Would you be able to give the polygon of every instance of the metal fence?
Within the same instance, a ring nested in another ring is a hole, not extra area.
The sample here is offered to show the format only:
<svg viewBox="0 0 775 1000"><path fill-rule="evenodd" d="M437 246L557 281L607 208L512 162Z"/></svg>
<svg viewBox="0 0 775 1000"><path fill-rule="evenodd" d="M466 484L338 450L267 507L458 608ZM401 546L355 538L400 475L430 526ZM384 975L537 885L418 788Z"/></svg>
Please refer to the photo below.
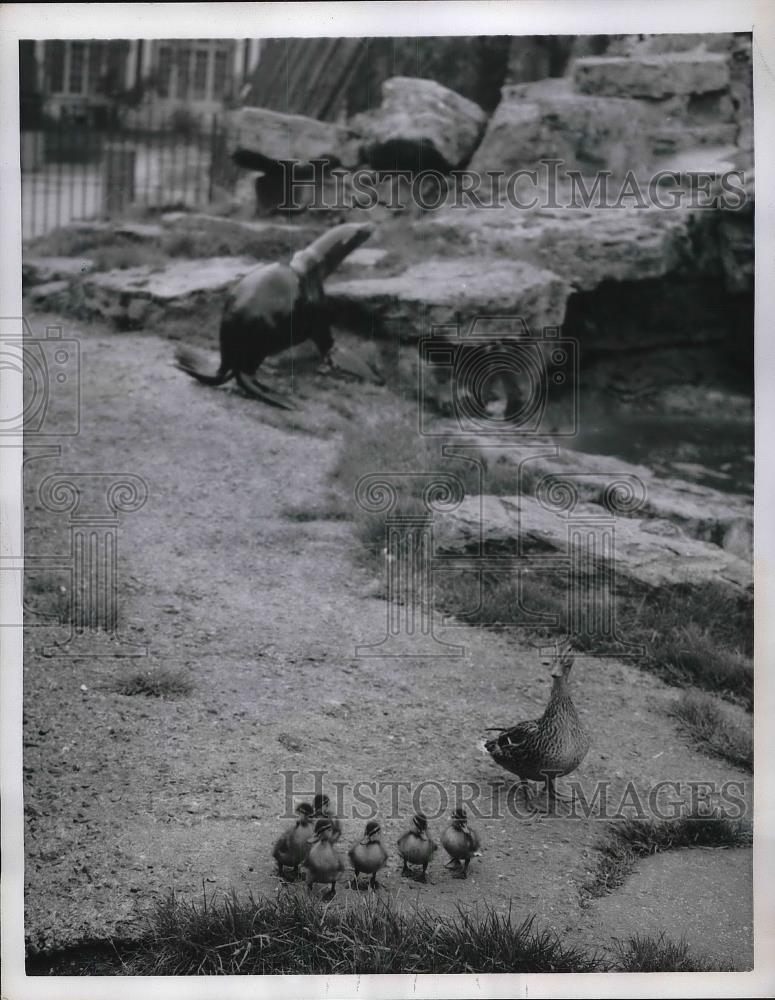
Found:
<svg viewBox="0 0 775 1000"><path fill-rule="evenodd" d="M213 200L216 187L229 183L230 170L226 150L226 121L216 115L198 118L186 114L161 122L132 120L112 127L98 127L79 121L47 121L37 128L21 131L22 225L24 238L38 236L77 220L108 219L125 213L129 207L203 207Z"/></svg>

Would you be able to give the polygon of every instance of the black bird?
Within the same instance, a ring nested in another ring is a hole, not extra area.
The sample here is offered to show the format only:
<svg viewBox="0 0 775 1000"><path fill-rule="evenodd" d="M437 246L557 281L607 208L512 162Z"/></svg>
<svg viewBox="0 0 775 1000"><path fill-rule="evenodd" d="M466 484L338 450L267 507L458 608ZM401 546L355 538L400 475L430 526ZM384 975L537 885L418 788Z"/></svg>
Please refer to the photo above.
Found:
<svg viewBox="0 0 775 1000"><path fill-rule="evenodd" d="M354 250L372 235L374 227L367 223L347 223L332 228L303 250L296 253L288 264L275 263L258 266L238 281L227 297L220 325L220 365L216 373L210 375L201 369L197 352L181 345L175 353L176 366L205 385L219 386L234 377L242 388L251 395L271 405L292 410L292 403L258 381L254 375L264 360L309 339L320 351L324 371L338 372L380 385L383 379L363 359L335 342L331 331L330 314L322 281Z"/></svg>

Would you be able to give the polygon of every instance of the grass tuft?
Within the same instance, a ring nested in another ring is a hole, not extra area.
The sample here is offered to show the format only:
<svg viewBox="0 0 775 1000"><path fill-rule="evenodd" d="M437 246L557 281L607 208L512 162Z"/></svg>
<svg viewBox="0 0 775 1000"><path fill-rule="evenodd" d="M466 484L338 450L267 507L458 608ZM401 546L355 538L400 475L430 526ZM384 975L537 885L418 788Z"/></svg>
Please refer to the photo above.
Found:
<svg viewBox="0 0 775 1000"><path fill-rule="evenodd" d="M510 912L502 915L490 909L459 912L450 920L429 910L397 910L391 902L374 897L349 901L343 906L326 906L308 895L284 892L276 898L240 899L234 894L200 904L180 900L171 895L160 901L151 919L151 929L127 964L130 975L207 975L437 973L506 972L588 972L602 969L598 958L561 942L552 932L535 930L532 917L517 923Z"/></svg>
<svg viewBox="0 0 775 1000"><path fill-rule="evenodd" d="M637 935L617 944L617 970L625 972L719 972L734 971L731 965L716 962L706 957L692 954L684 937L676 942L662 934L657 938L645 935Z"/></svg>
<svg viewBox="0 0 775 1000"><path fill-rule="evenodd" d="M672 707L671 712L681 723L693 742L708 753L726 760L736 766L753 773L753 740L751 731L747 730L730 718L727 712L723 711L713 696L695 691L686 691Z"/></svg>
<svg viewBox="0 0 775 1000"><path fill-rule="evenodd" d="M140 695L144 696L162 698L181 696L189 694L193 687L191 681L182 673L167 669L138 671L122 679L115 687L117 693L128 696Z"/></svg>
<svg viewBox="0 0 775 1000"><path fill-rule="evenodd" d="M574 973L617 971L727 971L727 967L690 953L686 942L637 935L617 944L613 961L564 942L552 931L535 929L535 917L516 922L510 910L502 914L487 906L464 910L449 918L419 907L400 910L390 901L372 895L332 906L306 894L283 890L278 897L240 898L234 893L197 902L181 900L172 893L158 900L150 915L148 931L137 941L87 942L63 952L33 955L27 959L27 975L152 975L161 976L306 974L331 975L379 974Z"/></svg>
<svg viewBox="0 0 775 1000"><path fill-rule="evenodd" d="M672 849L699 847L726 848L751 846L752 836L750 825L742 821L734 821L714 813L706 815L696 813L672 820L630 819L610 824L606 838L598 846L600 857L596 872L582 890L582 897L586 900L606 895L622 885L632 870L638 859Z"/></svg>

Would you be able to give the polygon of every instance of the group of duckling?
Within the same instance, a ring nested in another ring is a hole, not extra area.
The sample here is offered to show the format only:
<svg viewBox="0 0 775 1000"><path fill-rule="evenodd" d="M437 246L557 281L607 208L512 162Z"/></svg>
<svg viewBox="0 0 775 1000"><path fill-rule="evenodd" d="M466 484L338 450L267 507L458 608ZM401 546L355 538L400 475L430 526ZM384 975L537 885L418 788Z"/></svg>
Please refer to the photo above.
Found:
<svg viewBox="0 0 775 1000"><path fill-rule="evenodd" d="M529 810L538 814L542 812L531 801L529 782L545 782L547 806L565 798L555 787L555 779L572 773L584 759L590 747L590 739L579 718L570 694L569 677L574 661L574 652L570 642L564 642L549 659L553 680L552 689L545 711L540 718L494 729L500 735L483 741L482 748L493 762L516 776ZM297 877L300 865L306 867L306 883L310 889L317 883L331 884L325 899L334 897L336 882L345 868L334 846L342 835L341 822L331 815L328 797L319 793L311 805L303 803L297 807L299 817L294 826L285 831L275 845L273 853L281 876L290 867ZM402 876L415 876L417 881L426 882L426 871L438 846L429 835L427 817L417 812L410 827L397 841L398 852L403 861ZM465 808L455 809L440 842L450 858L447 867L455 868L455 877L466 878L471 859L479 852L480 838L468 822ZM355 885L359 886L361 874L370 875L370 886L377 888L377 873L386 865L388 854L381 840L381 828L378 821L372 819L366 825L363 837L350 849L349 856L355 875Z"/></svg>
<svg viewBox="0 0 775 1000"><path fill-rule="evenodd" d="M315 795L313 805L302 803L295 809L300 818L277 839L273 852L280 876L284 877L286 868L292 869L292 877L298 877L300 867L306 868L306 886L312 891L315 884L329 884L330 888L323 898L334 898L337 883L344 870L344 861L335 846L342 834L341 822L331 814L328 796ZM418 812L413 818L410 828L399 837L396 848L403 862L401 875L425 883L427 869L438 846L429 833L427 816ZM466 878L471 859L480 851L479 834L469 825L466 810L461 807L455 809L440 841L450 858L445 867L454 868L453 877ZM361 888L361 875L371 876L367 884L373 889L379 888L377 873L386 866L389 855L381 839L381 825L376 819L366 823L363 836L347 852L355 874L354 887Z"/></svg>

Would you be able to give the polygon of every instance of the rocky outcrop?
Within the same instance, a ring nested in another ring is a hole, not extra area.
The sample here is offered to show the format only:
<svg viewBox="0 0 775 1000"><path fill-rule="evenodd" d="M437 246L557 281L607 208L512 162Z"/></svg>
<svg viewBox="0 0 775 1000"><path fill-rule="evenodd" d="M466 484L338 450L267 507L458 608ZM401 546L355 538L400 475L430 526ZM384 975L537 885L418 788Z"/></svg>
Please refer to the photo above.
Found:
<svg viewBox="0 0 775 1000"><path fill-rule="evenodd" d="M741 559L751 560L753 552L753 505L749 497L718 490L682 479L658 477L649 467L634 464L613 456L591 454L554 446L556 442L547 439L543 453L541 440L537 439L530 447L511 443L506 447L483 438L478 440L490 472L498 470L502 478L504 467L513 469L514 492L535 492L543 479L542 490L561 484L574 490L581 502L607 505L611 484L618 482L636 486L643 499L634 512L622 511L619 515L668 521L677 526L687 537L719 546ZM487 490L487 472L483 487Z"/></svg>
<svg viewBox="0 0 775 1000"><path fill-rule="evenodd" d="M206 256L215 256L231 252L237 243L241 253L254 255L261 260L279 259L308 245L321 231L313 226L293 225L276 221L251 221L199 213L170 212L162 215L161 219L167 231L179 234L190 234L193 240L204 247Z"/></svg>
<svg viewBox="0 0 775 1000"><path fill-rule="evenodd" d="M724 54L695 50L687 52L674 52L663 54L634 54L629 57L617 56L584 57L576 60L573 69L574 84L581 93L613 97L629 97L659 99L676 95L703 94L728 88L730 78L728 60Z"/></svg>
<svg viewBox="0 0 775 1000"><path fill-rule="evenodd" d="M426 238L439 237L467 244L474 253L497 254L534 262L559 274L577 289L586 290L594 288L604 281L639 281L661 277L678 269L690 254L689 214L680 210L668 212L657 209L537 209L531 212L505 206L499 209L446 209L428 216L414 225L415 233Z"/></svg>
<svg viewBox="0 0 775 1000"><path fill-rule="evenodd" d="M542 160L561 159L560 172L579 170L582 174L607 169L620 176L632 170L637 176L650 177L655 159L699 146L730 146L742 139L742 148L750 148L751 97L750 40L726 35L717 52L698 46L699 35L682 42L674 36L661 47L660 36L623 40L606 55L585 55L575 59L570 75L505 87L471 167L477 171L534 169Z"/></svg>
<svg viewBox="0 0 775 1000"><path fill-rule="evenodd" d="M38 287L37 304L41 306L55 306L75 315L100 317L121 329L137 328L179 316L205 316L219 310L224 297L232 283L259 264L251 258L217 257L208 259L173 261L164 268L154 269L145 266L86 275L82 280L65 284L57 282ZM47 287L49 295L42 294Z"/></svg>
<svg viewBox="0 0 775 1000"><path fill-rule="evenodd" d="M273 170L280 161L290 161L307 166L314 160L327 160L331 166L355 166L357 161L357 147L353 144L351 132L342 126L299 115L290 115L261 108L247 107L232 113L229 122L229 141L232 158L239 166L259 170Z"/></svg>
<svg viewBox="0 0 775 1000"><path fill-rule="evenodd" d="M377 169L408 169L413 170L434 169L444 171L462 166L470 159L484 127L485 115L480 106L432 80L404 77L393 77L382 84L382 105L372 111L362 113L351 120L351 127L361 134L361 145L365 161Z"/></svg>
<svg viewBox="0 0 775 1000"><path fill-rule="evenodd" d="M93 270L95 264L90 258L66 257L39 257L35 258L25 258L22 265L22 281L23 287L37 286L56 281L72 281Z"/></svg>
<svg viewBox="0 0 775 1000"><path fill-rule="evenodd" d="M413 266L398 275L331 282L327 287L328 297L338 316L354 319L365 329L378 329L381 335L411 342L429 334L433 324L468 323L477 315L521 317L531 329L539 331L546 326L558 326L563 321L569 288L565 281L553 273L524 262L494 257L469 256L464 258L434 258Z"/></svg>
<svg viewBox="0 0 775 1000"><path fill-rule="evenodd" d="M535 167L541 160L563 160L562 170L572 169L584 172L607 167L618 174L642 163L646 153L643 124L647 111L620 97L589 96L575 92L569 79L549 79L540 82L503 87L501 102L489 122L485 135L471 162L471 169L482 173L489 170L513 171Z"/></svg>
<svg viewBox="0 0 775 1000"><path fill-rule="evenodd" d="M465 498L455 510L435 515L434 541L437 554L503 554L523 556L553 552L559 555L587 557L581 546L586 546L588 532L602 529L606 511L597 504L579 502L568 512L558 513L532 497L521 497L517 500L489 496ZM654 588L686 583L697 584L712 581L726 585L736 592L747 592L752 585L751 566L749 562L715 545L689 537L674 523L661 518L616 517L612 557L602 560L615 574L614 579L629 580ZM595 553L600 560L603 546ZM572 530L582 524L584 531Z"/></svg>

